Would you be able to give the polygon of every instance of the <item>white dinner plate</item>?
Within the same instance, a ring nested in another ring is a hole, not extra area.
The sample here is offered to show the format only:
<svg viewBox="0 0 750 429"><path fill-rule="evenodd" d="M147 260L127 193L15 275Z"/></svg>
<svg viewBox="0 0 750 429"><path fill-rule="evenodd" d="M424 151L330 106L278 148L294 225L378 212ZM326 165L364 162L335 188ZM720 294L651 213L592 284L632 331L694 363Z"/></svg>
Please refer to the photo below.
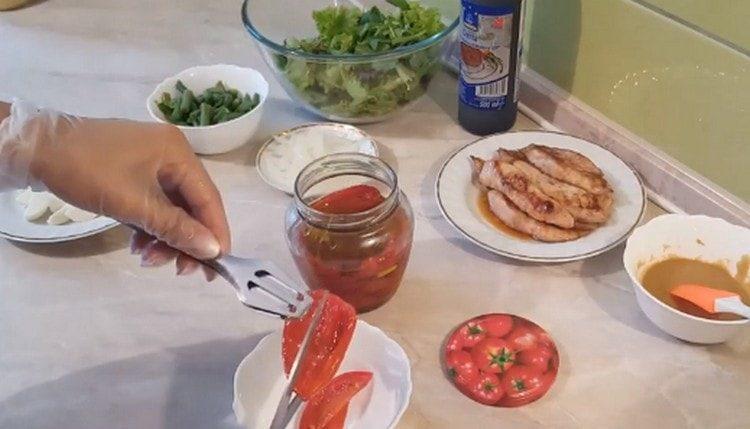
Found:
<svg viewBox="0 0 750 429"><path fill-rule="evenodd" d="M543 262L563 262L584 259L600 254L616 246L625 240L637 225L644 213L646 200L644 187L638 174L623 161L606 149L582 139L560 133L539 131L524 131L494 135L482 138L459 149L450 156L441 169L436 184L436 192L440 210L449 222L468 239L479 246L493 253L520 260ZM604 173L606 179L614 191L615 206L611 218L603 225L588 235L569 242L551 243L516 238L499 231L482 217L477 204L480 192L472 182L472 169L468 158L474 155L488 160L498 148L519 149L532 143L574 150L590 158Z"/></svg>
<svg viewBox="0 0 750 429"><path fill-rule="evenodd" d="M358 320L352 341L337 374L352 371L369 371L373 373L372 381L351 400L344 428L368 428L389 429L395 427L409 403L412 387L409 361L403 349L379 329L368 324L362 320ZM282 334L280 330L263 338L252 352L244 358L236 370L234 382L234 399L233 408L238 422L245 428L268 428L286 384L282 368L281 345ZM304 405L290 422L287 428L297 428Z"/></svg>
<svg viewBox="0 0 750 429"><path fill-rule="evenodd" d="M261 178L269 185L290 195L294 195L294 186L296 178L300 171L314 159L343 151L335 142L339 139L357 144L357 152L378 157L377 145L372 137L360 129L351 125L335 123L311 123L298 126L274 135L263 144L258 152L256 159L256 167ZM305 141L297 141L295 146L291 146L290 138L303 132L307 132L313 128L318 130L326 140L323 147L315 147Z"/></svg>
<svg viewBox="0 0 750 429"><path fill-rule="evenodd" d="M64 225L49 225L45 223L47 215L40 221L28 222L24 217L24 208L15 200L17 191L0 192L0 237L14 241L32 243L51 243L69 241L93 235L117 226L118 222L110 218L101 216L89 221L63 224Z"/></svg>

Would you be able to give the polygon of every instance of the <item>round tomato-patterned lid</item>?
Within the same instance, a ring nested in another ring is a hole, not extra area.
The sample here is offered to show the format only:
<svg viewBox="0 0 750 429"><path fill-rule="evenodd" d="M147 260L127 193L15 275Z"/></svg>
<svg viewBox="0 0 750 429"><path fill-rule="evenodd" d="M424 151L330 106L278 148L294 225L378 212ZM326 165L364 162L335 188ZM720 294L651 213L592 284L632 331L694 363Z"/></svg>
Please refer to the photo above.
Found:
<svg viewBox="0 0 750 429"><path fill-rule="evenodd" d="M559 356L555 343L545 330L529 320L515 315L496 313L479 316L462 323L450 333L445 342L443 353L443 367L448 377L459 391L473 400L486 405L505 407L516 407L530 403L545 395L555 380L559 365Z"/></svg>

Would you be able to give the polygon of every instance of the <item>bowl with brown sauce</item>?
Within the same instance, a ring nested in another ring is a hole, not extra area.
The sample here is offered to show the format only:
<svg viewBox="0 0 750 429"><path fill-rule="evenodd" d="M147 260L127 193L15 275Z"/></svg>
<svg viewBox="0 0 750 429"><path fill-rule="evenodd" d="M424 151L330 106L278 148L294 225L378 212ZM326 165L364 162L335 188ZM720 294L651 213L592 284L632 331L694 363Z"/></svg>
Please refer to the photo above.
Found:
<svg viewBox="0 0 750 429"><path fill-rule="evenodd" d="M690 283L726 290L739 294L744 304L750 304L750 229L731 224L721 219L704 216L695 216L671 214L658 217L636 229L627 242L623 259L625 268L632 281L637 301L644 314L657 326L671 335L689 342L707 344L723 343L749 322L746 318L723 313L708 314L686 302L675 300L670 294L671 289L681 284Z"/></svg>

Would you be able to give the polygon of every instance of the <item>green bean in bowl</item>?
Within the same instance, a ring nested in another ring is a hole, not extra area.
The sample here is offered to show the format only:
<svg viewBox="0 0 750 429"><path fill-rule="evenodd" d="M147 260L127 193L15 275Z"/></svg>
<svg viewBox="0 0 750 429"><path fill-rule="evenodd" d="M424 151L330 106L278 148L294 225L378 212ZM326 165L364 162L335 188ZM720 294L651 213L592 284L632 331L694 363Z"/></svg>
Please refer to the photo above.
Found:
<svg viewBox="0 0 750 429"><path fill-rule="evenodd" d="M175 89L176 94L174 96L167 92L162 93L161 97L156 105L167 121L175 125L188 126L207 126L214 125L235 119L251 111L260 104L260 96L257 92L252 95L242 93L236 89L228 87L221 81L197 95L180 80L176 80Z"/></svg>
<svg viewBox="0 0 750 429"><path fill-rule="evenodd" d="M164 79L157 85L146 100L146 109L153 120L164 123L171 123L182 132L195 152L199 154L209 155L225 153L253 141L253 137L259 127L269 92L269 85L261 73L254 69L230 64L215 64L190 67Z"/></svg>

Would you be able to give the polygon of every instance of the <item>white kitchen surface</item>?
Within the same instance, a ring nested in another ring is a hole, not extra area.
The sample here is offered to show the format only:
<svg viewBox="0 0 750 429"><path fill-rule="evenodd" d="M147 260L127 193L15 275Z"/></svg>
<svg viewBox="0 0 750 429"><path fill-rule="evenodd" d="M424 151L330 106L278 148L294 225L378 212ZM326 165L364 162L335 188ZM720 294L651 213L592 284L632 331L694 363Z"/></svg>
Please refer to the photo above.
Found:
<svg viewBox="0 0 750 429"><path fill-rule="evenodd" d="M559 265L534 265L493 256L464 240L441 218L434 197L434 176L446 155L473 139L455 123L455 79L441 74L414 110L385 123L362 127L379 141L383 156L398 170L402 186L414 206L416 221L415 245L403 285L391 303L363 318L384 330L403 346L412 362L415 391L399 428L582 428L741 428L750 423L750 331L722 346L702 347L680 342L659 331L640 312L621 264L622 246L591 260ZM224 283L205 284L200 277L174 278L173 267L143 270L129 253L127 230L119 228L95 237L58 245L23 245L0 241L0 428L232 428L232 377L236 366L262 336L280 323L244 309ZM19 11L0 13L0 95L17 96L80 114L146 119L144 100L156 84L166 76L193 65L225 62L258 68L273 84L262 127L252 144L228 154L204 159L225 199L236 254L263 256L293 270L282 232L282 216L290 198L263 183L253 166L258 145L272 133L316 119L294 106L270 75L239 19L240 1L154 1L46 0ZM474 404L450 386L439 369L439 347L445 334L460 321L485 312L512 312L536 321L554 337L563 358L558 379L549 394L538 402L520 409L495 409ZM516 129L538 128L521 116Z"/></svg>

